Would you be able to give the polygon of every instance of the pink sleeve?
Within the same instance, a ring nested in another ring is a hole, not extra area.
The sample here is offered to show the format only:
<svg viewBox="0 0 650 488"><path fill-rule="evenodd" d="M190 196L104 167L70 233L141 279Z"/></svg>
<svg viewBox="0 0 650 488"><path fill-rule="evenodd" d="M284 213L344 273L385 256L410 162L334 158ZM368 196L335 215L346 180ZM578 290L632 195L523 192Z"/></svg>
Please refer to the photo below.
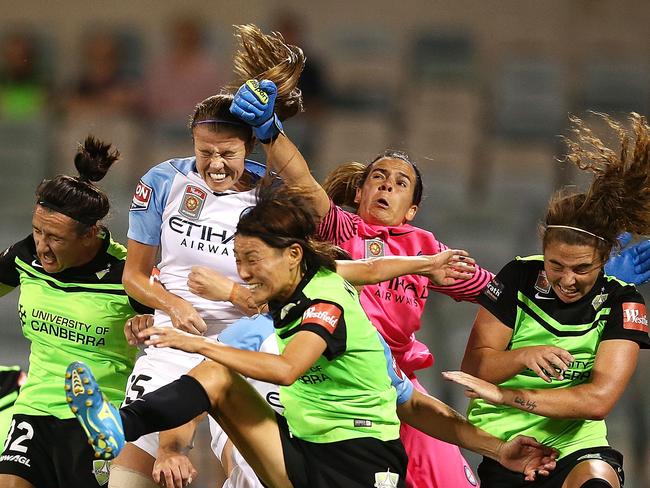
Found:
<svg viewBox="0 0 650 488"><path fill-rule="evenodd" d="M476 302L477 297L488 283L494 276L492 273L476 265L476 272L472 278L468 280L458 281L456 284L448 286L435 286L430 284L429 288L434 291L445 294L457 301L463 301ZM436 241L438 245L438 253L450 248L439 241Z"/></svg>
<svg viewBox="0 0 650 488"><path fill-rule="evenodd" d="M360 218L354 214L344 210L330 201L330 209L320 223L317 232L318 237L323 240L339 245L357 235L358 231L358 222Z"/></svg>

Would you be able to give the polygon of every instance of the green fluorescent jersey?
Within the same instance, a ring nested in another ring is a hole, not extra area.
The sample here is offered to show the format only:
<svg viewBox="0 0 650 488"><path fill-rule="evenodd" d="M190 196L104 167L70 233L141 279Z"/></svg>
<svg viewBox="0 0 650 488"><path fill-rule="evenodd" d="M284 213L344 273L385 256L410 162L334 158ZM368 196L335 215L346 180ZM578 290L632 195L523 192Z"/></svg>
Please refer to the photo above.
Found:
<svg viewBox="0 0 650 488"><path fill-rule="evenodd" d="M72 414L66 404L63 387L65 370L70 361L80 360L89 365L107 397L117 405L122 401L128 376L133 367L137 350L126 342L123 331L125 321L136 313L120 282L127 250L111 239L109 233L105 230L103 247L92 261L80 267L70 268L55 274L46 273L36 256L34 240L31 236L7 249L0 258L0 282L7 286L20 287L19 318L23 334L31 343L30 363L27 381L22 387L13 412L31 415L50 415L60 418L71 418Z"/></svg>
<svg viewBox="0 0 650 488"><path fill-rule="evenodd" d="M317 443L326 443L365 437L373 437L384 441L397 439L399 435L399 422L396 412L396 393L388 376L386 358L378 334L361 307L356 289L335 273L322 268L316 273L307 273L292 297L285 303L271 307L280 353L299 331L309 331L323 338L327 345L326 350L306 373L290 386L280 386L280 397L291 432L300 439Z"/></svg>
<svg viewBox="0 0 650 488"><path fill-rule="evenodd" d="M506 388L539 389L570 387L589 381L599 343L604 340L617 339L632 340L644 348L650 347L645 304L633 285L628 285L612 277L600 276L590 293L575 303L565 304L556 297L544 273L542 256L518 258L508 264L488 285L477 302L514 331L509 348L513 350L534 345L552 345L568 350L575 358L562 380L554 379L548 384L528 368L499 385ZM553 419L505 406L493 406L482 400L473 400L469 405L468 418L472 423L505 440L520 434L532 436L540 442L556 448L563 457L580 449L608 445L605 421Z"/></svg>

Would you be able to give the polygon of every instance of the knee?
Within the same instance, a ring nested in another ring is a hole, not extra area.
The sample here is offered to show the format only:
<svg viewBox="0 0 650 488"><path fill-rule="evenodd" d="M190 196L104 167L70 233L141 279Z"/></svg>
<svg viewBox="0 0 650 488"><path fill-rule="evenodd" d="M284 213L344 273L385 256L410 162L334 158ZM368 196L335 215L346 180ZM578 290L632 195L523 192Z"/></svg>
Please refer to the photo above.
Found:
<svg viewBox="0 0 650 488"><path fill-rule="evenodd" d="M187 374L195 379L202 385L208 396L211 404L214 408L220 398L223 398L224 394L229 391L233 384L233 378L234 372L228 368L220 364L210 360L206 360L201 363L188 372Z"/></svg>

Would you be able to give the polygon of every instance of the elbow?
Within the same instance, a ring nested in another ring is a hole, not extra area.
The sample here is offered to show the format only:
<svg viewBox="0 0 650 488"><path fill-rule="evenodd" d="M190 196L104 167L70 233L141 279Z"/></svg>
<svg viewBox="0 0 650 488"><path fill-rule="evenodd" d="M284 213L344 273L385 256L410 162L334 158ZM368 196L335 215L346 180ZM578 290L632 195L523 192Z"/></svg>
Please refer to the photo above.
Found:
<svg viewBox="0 0 650 488"><path fill-rule="evenodd" d="M276 379L275 383L280 386L289 386L293 384L303 374L300 372L295 370L295 368L287 367L277 373Z"/></svg>
<svg viewBox="0 0 650 488"><path fill-rule="evenodd" d="M610 413L613 408L613 405L611 405L607 402L600 399L592 405L583 417L587 420L595 420L593 421L605 420Z"/></svg>

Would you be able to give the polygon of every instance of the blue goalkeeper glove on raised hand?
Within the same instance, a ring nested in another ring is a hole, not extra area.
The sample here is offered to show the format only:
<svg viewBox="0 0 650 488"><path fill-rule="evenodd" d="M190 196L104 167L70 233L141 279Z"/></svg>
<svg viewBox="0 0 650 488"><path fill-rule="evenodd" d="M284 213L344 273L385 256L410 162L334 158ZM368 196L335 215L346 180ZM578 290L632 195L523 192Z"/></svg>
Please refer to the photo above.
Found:
<svg viewBox="0 0 650 488"><path fill-rule="evenodd" d="M274 111L274 107L277 94L277 87L271 80L263 80L259 83L256 79L252 79L245 82L238 90L234 96L233 101L230 107L230 112L237 117L252 126L256 137L263 143L268 143L275 139L283 129L282 125L277 115Z"/></svg>
<svg viewBox="0 0 650 488"><path fill-rule="evenodd" d="M605 273L632 284L639 285L650 281L650 240L645 240L627 247L632 238L631 234L626 232L618 237L621 248L620 253L612 253L609 259L605 265Z"/></svg>

